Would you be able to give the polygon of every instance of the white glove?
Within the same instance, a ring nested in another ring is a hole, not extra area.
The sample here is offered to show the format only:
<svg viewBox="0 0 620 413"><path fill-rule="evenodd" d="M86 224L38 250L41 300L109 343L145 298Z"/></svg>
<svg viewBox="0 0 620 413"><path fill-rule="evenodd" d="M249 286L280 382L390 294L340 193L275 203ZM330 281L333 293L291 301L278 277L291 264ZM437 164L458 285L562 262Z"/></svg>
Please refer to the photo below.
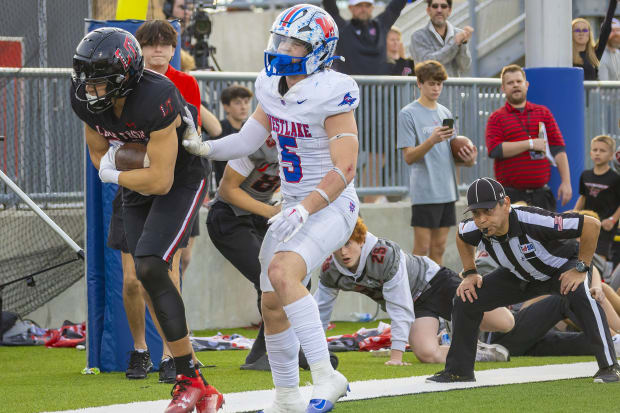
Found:
<svg viewBox="0 0 620 413"><path fill-rule="evenodd" d="M195 155L205 157L211 152L211 144L207 141L203 142L196 129L190 110L185 105L185 116L182 116L182 119L187 126L183 136L183 145L188 152Z"/></svg>
<svg viewBox="0 0 620 413"><path fill-rule="evenodd" d="M281 211L270 219L267 223L272 224L272 233L277 240L281 242L287 242L298 232L309 217L309 213L301 203Z"/></svg>
<svg viewBox="0 0 620 413"><path fill-rule="evenodd" d="M118 184L118 179L121 172L116 169L115 162L115 157L116 153L122 145L118 144L112 144L109 148L105 155L101 158L100 162L99 171L99 176L102 182Z"/></svg>

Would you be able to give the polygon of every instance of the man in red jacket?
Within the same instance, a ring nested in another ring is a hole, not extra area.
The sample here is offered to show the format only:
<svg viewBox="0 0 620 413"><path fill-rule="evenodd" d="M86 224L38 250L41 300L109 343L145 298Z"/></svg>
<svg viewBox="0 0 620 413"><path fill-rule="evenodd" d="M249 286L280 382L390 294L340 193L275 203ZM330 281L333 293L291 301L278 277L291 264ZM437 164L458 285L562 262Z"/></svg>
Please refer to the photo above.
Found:
<svg viewBox="0 0 620 413"><path fill-rule="evenodd" d="M523 201L532 206L536 206L552 211L556 210L556 199L547 184L550 178L550 157L555 161L562 181L557 196L563 206L571 199L572 193L568 161L565 151L565 145L562 135L552 114L547 107L526 101L528 85L523 69L517 65L510 65L503 68L501 75L503 91L507 100L505 106L495 111L488 120L486 132L486 143L489 157L494 159L494 170L496 178L504 187L512 202ZM539 138L539 129L543 123L545 127L548 139Z"/></svg>

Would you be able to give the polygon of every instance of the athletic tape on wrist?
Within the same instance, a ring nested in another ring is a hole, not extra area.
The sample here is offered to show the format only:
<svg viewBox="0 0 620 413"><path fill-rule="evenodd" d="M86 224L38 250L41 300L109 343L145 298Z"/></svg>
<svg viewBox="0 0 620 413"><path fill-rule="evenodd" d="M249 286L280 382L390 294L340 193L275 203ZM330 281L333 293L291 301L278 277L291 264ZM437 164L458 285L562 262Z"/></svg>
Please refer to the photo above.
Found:
<svg viewBox="0 0 620 413"><path fill-rule="evenodd" d="M331 202L327 194L322 189L318 188L314 188L313 192L314 191L315 191L321 195L321 197L327 202L328 206Z"/></svg>

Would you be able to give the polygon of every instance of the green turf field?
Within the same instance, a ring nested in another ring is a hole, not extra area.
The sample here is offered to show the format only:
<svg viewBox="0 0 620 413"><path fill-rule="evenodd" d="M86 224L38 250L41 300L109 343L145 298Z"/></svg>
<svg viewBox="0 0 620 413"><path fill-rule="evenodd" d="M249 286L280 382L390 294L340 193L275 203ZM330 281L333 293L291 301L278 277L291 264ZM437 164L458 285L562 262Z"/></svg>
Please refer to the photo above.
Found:
<svg viewBox="0 0 620 413"><path fill-rule="evenodd" d="M130 381L124 378L124 373L112 373L84 376L79 373L85 365L86 352L73 349L48 349L41 347L0 347L0 382L2 391L0 411L16 413L62 410L168 398L172 385L157 383L157 373L151 373L146 380ZM475 412L496 408L503 412L513 411L550 412L584 411L601 412L620 411L620 385L594 385L589 378L545 383L526 384L397 397L338 404L338 412L357 412L361 410L376 412L403 412L424 411ZM199 359L206 364L215 364L217 368L209 368L202 370L208 380L224 393L272 388L270 372L240 371L239 367L244 361L247 351L198 352ZM388 359L375 357L367 352L339 353L340 363L339 370L351 381L404 377L431 374L444 367L437 364L420 364L410 352L404 358L414 364L406 367L389 367L382 364ZM593 357L568 357L542 358L520 357L506 363L477 363L477 370L482 369L593 361ZM336 328L329 335L349 333L357 330L363 323L338 322ZM254 338L257 331L248 329L220 330L224 334L235 332ZM311 380L309 372L301 371L301 385L309 384ZM196 336L214 335L216 331L195 331ZM376 322L365 326L375 326Z"/></svg>

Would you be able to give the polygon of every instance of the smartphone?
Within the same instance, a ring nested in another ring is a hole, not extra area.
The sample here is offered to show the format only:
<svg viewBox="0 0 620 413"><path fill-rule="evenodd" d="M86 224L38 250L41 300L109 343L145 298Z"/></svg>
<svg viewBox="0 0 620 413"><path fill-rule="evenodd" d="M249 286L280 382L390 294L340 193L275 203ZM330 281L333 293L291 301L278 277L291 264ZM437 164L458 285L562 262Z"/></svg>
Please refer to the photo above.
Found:
<svg viewBox="0 0 620 413"><path fill-rule="evenodd" d="M443 120L442 126L444 127L448 127L449 129L453 129L454 127L454 119L450 118L447 118Z"/></svg>

